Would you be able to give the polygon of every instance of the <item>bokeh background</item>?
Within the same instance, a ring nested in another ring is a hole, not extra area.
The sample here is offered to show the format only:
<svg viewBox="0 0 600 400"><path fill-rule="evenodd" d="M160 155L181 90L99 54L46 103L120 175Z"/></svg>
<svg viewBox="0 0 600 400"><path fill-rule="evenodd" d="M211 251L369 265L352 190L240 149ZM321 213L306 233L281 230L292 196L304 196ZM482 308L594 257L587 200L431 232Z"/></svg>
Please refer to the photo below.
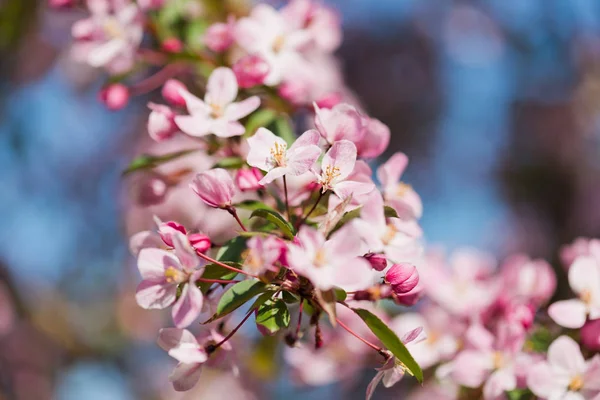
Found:
<svg viewBox="0 0 600 400"><path fill-rule="evenodd" d="M477 247L501 257L520 250L557 264L557 248L579 236L600 236L600 2L596 0L330 0L342 15L345 39L338 53L348 85L354 90L368 112L390 126L393 140L387 155L402 150L412 159L406 177L424 200L423 228L428 242L452 249L461 246ZM236 382L224 376L204 377L202 395L184 397L171 392L166 378L173 364L154 344L157 329L164 324L163 314L139 310L133 297L137 276L133 259L129 256L123 219L128 188L119 175L145 135L146 98L137 98L122 112L108 112L95 98L104 78L101 73L73 63L68 56L71 24L85 14L51 10L40 0L0 0L0 399L74 399L94 400L199 398L235 400L250 397ZM284 369L277 380L245 382L258 398L317 399L362 398L368 377L349 386L333 385L313 391L288 385Z"/></svg>

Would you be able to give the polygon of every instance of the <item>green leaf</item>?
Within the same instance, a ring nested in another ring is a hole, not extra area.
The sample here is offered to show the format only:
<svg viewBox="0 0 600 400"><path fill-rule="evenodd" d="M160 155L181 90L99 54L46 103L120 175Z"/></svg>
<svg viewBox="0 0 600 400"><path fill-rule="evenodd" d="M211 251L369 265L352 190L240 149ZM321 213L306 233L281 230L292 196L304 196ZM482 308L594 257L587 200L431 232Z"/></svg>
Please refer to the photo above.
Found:
<svg viewBox="0 0 600 400"><path fill-rule="evenodd" d="M212 168L236 169L238 169L242 167L245 163L246 162L239 157L225 157L213 165Z"/></svg>
<svg viewBox="0 0 600 400"><path fill-rule="evenodd" d="M351 220L360 217L360 214L362 207L360 207L355 209L348 212L344 213L342 217L339 221L331 231L331 233L332 233L338 230L344 225Z"/></svg>
<svg viewBox="0 0 600 400"><path fill-rule="evenodd" d="M386 218L399 218L397 211L393 208L389 206L384 206L384 213Z"/></svg>
<svg viewBox="0 0 600 400"><path fill-rule="evenodd" d="M283 115L278 117L273 121L272 128L273 132L278 136L285 140L289 148L293 144L296 139L296 135L294 133L290 120L287 116Z"/></svg>
<svg viewBox="0 0 600 400"><path fill-rule="evenodd" d="M266 301L258 308L256 316L256 323L267 329L272 335L281 329L289 326L290 320L290 314L284 301L280 299L275 300L271 299Z"/></svg>
<svg viewBox="0 0 600 400"><path fill-rule="evenodd" d="M225 268L216 264L210 264L205 266L205 269L202 275L202 278L209 279L215 279L232 280L239 274L235 272ZM198 282L198 286L202 292L206 292L213 283L209 282ZM240 269L244 268L240 264L233 262L223 262L226 264L234 267Z"/></svg>
<svg viewBox="0 0 600 400"><path fill-rule="evenodd" d="M181 151L158 156L154 155L145 154L141 155L133 160L127 168L123 171L122 175L124 176L131 173L135 171L149 169L154 168L159 165L176 159L191 153L198 150L194 149L189 150L185 150Z"/></svg>
<svg viewBox="0 0 600 400"><path fill-rule="evenodd" d="M387 325L371 312L364 309L356 308L351 309L362 319L370 329L379 339L388 350L392 352L395 357L406 366L412 375L416 377L419 382L423 382L423 373L420 367L405 346L397 336Z"/></svg>
<svg viewBox="0 0 600 400"><path fill-rule="evenodd" d="M277 211L273 208L262 202L255 200L247 200L233 205L235 206L233 207L253 211L261 209L272 211L272 212L276 212Z"/></svg>
<svg viewBox="0 0 600 400"><path fill-rule="evenodd" d="M254 279L250 279L238 283L232 286L224 292L217 306L216 313L208 320L203 323L208 323L227 315L234 311L251 299L257 295L264 292L266 287L265 283Z"/></svg>
<svg viewBox="0 0 600 400"><path fill-rule="evenodd" d="M190 51L198 51L202 50L205 46L204 41L204 35L206 30L208 26L208 22L204 19L195 19L194 21L190 22L187 26L185 30L185 36L184 40Z"/></svg>
<svg viewBox="0 0 600 400"><path fill-rule="evenodd" d="M250 136L254 134L258 128L263 127L267 127L277 118L277 114L274 110L270 109L261 109L250 116L246 124L246 136Z"/></svg>
<svg viewBox="0 0 600 400"><path fill-rule="evenodd" d="M283 291L282 294L282 298L287 304L291 304L298 303L299 301L299 299L294 295L289 292L285 291Z"/></svg>
<svg viewBox="0 0 600 400"><path fill-rule="evenodd" d="M536 352L542 353L546 353L551 343L553 342L554 338L551 332L547 328L540 326L534 330L527 340L524 346L525 346L526 350Z"/></svg>
<svg viewBox="0 0 600 400"><path fill-rule="evenodd" d="M242 254L246 248L246 244L247 238L239 236L232 239L223 245L219 250L216 257L217 260L219 261L242 262Z"/></svg>
<svg viewBox="0 0 600 400"><path fill-rule="evenodd" d="M337 301L342 302L347 298L347 294L346 291L340 288L336 287L333 288L335 295Z"/></svg>
<svg viewBox="0 0 600 400"><path fill-rule="evenodd" d="M270 222L276 225L286 237L290 240L294 238L294 230L290 223L285 220L280 214L272 210L264 209L258 209L253 211L250 218L256 217L260 217L265 219Z"/></svg>
<svg viewBox="0 0 600 400"><path fill-rule="evenodd" d="M528 389L514 389L514 390L506 392L507 396L508 396L509 400L531 400L535 399L535 397L532 392Z"/></svg>

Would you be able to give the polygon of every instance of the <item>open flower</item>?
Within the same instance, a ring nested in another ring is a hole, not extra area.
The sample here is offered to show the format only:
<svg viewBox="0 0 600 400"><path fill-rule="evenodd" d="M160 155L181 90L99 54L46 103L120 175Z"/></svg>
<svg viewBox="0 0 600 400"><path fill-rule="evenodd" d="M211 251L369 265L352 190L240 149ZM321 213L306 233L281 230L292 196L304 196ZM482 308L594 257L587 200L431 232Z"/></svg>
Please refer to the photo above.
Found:
<svg viewBox="0 0 600 400"><path fill-rule="evenodd" d="M156 248L145 248L140 251L138 257L138 268L143 280L138 286L136 292L136 300L141 307L147 309L163 309L173 305L172 316L176 326L180 328L188 326L197 318L201 311L203 300L203 295L195 284L195 280L203 273L202 264L184 234L175 231L172 236L174 251L172 252ZM179 297L176 296L180 284L182 288Z"/></svg>
<svg viewBox="0 0 600 400"><path fill-rule="evenodd" d="M548 313L555 322L560 325L569 328L579 328L584 325L588 317L592 320L600 318L600 266L596 258L587 256L582 256L577 258L570 268L568 274L569 283L573 292L579 297L576 299L564 300L553 303L548 309Z"/></svg>
<svg viewBox="0 0 600 400"><path fill-rule="evenodd" d="M358 195L371 192L375 187L371 182L355 181L348 179L355 167L357 154L355 145L351 141L345 140L341 140L334 143L325 155L322 161L321 167L321 171L318 175L318 182L322 187L323 193L328 190L333 191L339 198L345 198L351 195Z"/></svg>
<svg viewBox="0 0 600 400"><path fill-rule="evenodd" d="M360 142L365 135L362 118L355 107L345 103L341 103L330 109L321 109L315 103L315 125L321 135L329 144L333 144L337 141L346 140L356 143Z"/></svg>
<svg viewBox="0 0 600 400"><path fill-rule="evenodd" d="M600 395L600 356L597 355L589 361L585 362L578 345L574 340L567 336L560 336L549 346L547 360L533 366L527 376L527 385L536 396L550 400L579 400L598 399Z"/></svg>
<svg viewBox="0 0 600 400"><path fill-rule="evenodd" d="M187 91L181 90L180 94L185 100L189 115L175 117L175 123L186 134L197 137L201 137L212 133L220 137L229 137L242 135L245 131L244 127L238 120L248 115L257 109L260 104L260 100L256 95L239 102L234 102L238 93L238 84L235 75L231 69L224 67L219 67L213 71L208 80L206 93L203 101Z"/></svg>
<svg viewBox="0 0 600 400"><path fill-rule="evenodd" d="M385 200L391 206L402 216L409 218L420 218L422 214L422 203L419 196L412 187L400 181L400 179L408 163L408 158L404 153L398 152L393 155L389 160L378 168L377 172L377 176L382 186Z"/></svg>
<svg viewBox="0 0 600 400"><path fill-rule="evenodd" d="M285 141L268 130L264 128L259 128L255 134L247 140L250 148L248 155L247 161L249 165L260 169L268 173L258 182L262 185L265 185L280 177L287 175L299 176L308 171L314 164L322 152L318 145L319 141L319 134L313 130L305 131L288 149Z"/></svg>
<svg viewBox="0 0 600 400"><path fill-rule="evenodd" d="M378 372L368 385L366 395L366 400L370 400L379 382L383 383L384 387L389 388L396 384L408 372L410 375L410 370L398 359L389 353L389 358L383 367L377 369ZM400 340L410 349L414 345L426 339L426 336L421 326L404 335Z"/></svg>
<svg viewBox="0 0 600 400"><path fill-rule="evenodd" d="M348 291L366 289L372 285L374 277L373 270L365 259L359 256L363 254L359 237L350 226L345 226L333 234L327 241L322 233L310 227L303 226L297 236L297 244L288 244L288 261L291 269L310 280L317 289L327 290L336 286Z"/></svg>
<svg viewBox="0 0 600 400"><path fill-rule="evenodd" d="M73 55L75 59L95 67L105 67L112 73L118 74L128 71L134 64L135 51L141 42L143 34L143 29L138 7L134 4L127 2L114 2L113 8L110 1L96 1L90 0L87 5L92 14L89 18L78 21L73 25L72 34L76 40L73 46Z"/></svg>

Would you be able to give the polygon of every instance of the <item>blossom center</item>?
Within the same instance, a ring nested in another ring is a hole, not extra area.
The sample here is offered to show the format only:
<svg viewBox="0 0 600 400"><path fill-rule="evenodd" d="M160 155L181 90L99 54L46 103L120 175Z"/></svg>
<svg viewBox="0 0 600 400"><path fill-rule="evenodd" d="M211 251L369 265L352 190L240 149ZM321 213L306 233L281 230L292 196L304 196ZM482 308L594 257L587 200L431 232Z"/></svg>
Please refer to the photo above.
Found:
<svg viewBox="0 0 600 400"><path fill-rule="evenodd" d="M383 235L381 239L384 244L384 245L388 245L394 238L396 235L398 231L394 225L390 223L388 225L387 223L385 234Z"/></svg>
<svg viewBox="0 0 600 400"><path fill-rule="evenodd" d="M575 376L577 377L572 378L570 382L568 387L569 391L578 391L582 389L584 384L583 378L580 376Z"/></svg>
<svg viewBox="0 0 600 400"><path fill-rule="evenodd" d="M321 249L317 251L317 252L314 259L314 263L315 267L320 268L324 267L326 264L326 255L325 250Z"/></svg>
<svg viewBox="0 0 600 400"><path fill-rule="evenodd" d="M164 274L165 278L168 283L178 283L183 281L184 279L184 274L179 270L172 266L167 268L164 272Z"/></svg>
<svg viewBox="0 0 600 400"><path fill-rule="evenodd" d="M404 197L412 188L411 186L403 182L399 182L397 186L396 193L397 196L400 197Z"/></svg>
<svg viewBox="0 0 600 400"><path fill-rule="evenodd" d="M589 305L591 302L592 298L592 294L590 290L589 289L585 289L581 292L580 297L581 301L587 305Z"/></svg>
<svg viewBox="0 0 600 400"><path fill-rule="evenodd" d="M504 365L504 357L502 353L498 351L497 351L493 353L492 357L494 369L499 369L503 367Z"/></svg>
<svg viewBox="0 0 600 400"><path fill-rule="evenodd" d="M222 106L218 104L212 103L210 105L211 113L210 111L210 116L214 119L221 118L224 114L224 110Z"/></svg>
<svg viewBox="0 0 600 400"><path fill-rule="evenodd" d="M263 261L259 254L254 250L248 249L243 253L243 257L245 260L244 265L248 267L251 271L256 273L261 271L263 266Z"/></svg>
<svg viewBox="0 0 600 400"><path fill-rule="evenodd" d="M327 190L331 189L335 181L341 174L339 167L331 166L333 165L327 165L322 175L319 179L319 184L323 185L323 192L327 191Z"/></svg>
<svg viewBox="0 0 600 400"><path fill-rule="evenodd" d="M285 36L283 35L278 35L273 42L272 49L274 53L280 53L283 48L285 44Z"/></svg>
<svg viewBox="0 0 600 400"><path fill-rule="evenodd" d="M288 145L276 142L270 150L272 161L273 164L278 167L283 167L287 166L286 153L287 146Z"/></svg>
<svg viewBox="0 0 600 400"><path fill-rule="evenodd" d="M117 19L113 17L109 17L104 21L103 26L104 33L109 37L113 39L121 39L126 37L125 32L122 26Z"/></svg>

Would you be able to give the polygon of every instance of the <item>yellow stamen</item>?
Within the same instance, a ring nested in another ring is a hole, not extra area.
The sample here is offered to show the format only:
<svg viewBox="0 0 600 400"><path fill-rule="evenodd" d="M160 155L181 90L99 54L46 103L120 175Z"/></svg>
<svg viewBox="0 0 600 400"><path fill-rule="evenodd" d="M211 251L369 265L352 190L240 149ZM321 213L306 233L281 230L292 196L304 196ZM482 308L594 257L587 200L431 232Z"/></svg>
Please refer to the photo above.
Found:
<svg viewBox="0 0 600 400"><path fill-rule="evenodd" d="M169 267L165 270L164 275L165 277L167 282L172 283L177 283L182 281L182 272L177 269L173 267Z"/></svg>
<svg viewBox="0 0 600 400"><path fill-rule="evenodd" d="M384 244L384 245L388 245L394 238L398 232L397 228L391 223L389 223L385 232L381 239Z"/></svg>
<svg viewBox="0 0 600 400"><path fill-rule="evenodd" d="M322 249L320 249L315 256L314 261L313 261L315 266L319 268L320 268L326 265L326 255L324 250Z"/></svg>
<svg viewBox="0 0 600 400"><path fill-rule="evenodd" d="M497 351L498 352L494 352L493 357L493 364L495 369L499 369L503 367L504 363L504 357L502 353Z"/></svg>
<svg viewBox="0 0 600 400"><path fill-rule="evenodd" d="M283 167L287 166L286 153L287 145L276 142L272 148L270 149L270 153L274 164L278 167Z"/></svg>
<svg viewBox="0 0 600 400"><path fill-rule="evenodd" d="M104 21L103 26L104 31L106 35L114 39L123 38L126 36L123 28L116 18L109 18Z"/></svg>
<svg viewBox="0 0 600 400"><path fill-rule="evenodd" d="M220 118L223 116L224 112L224 110L222 106L218 104L211 103L209 106L210 106L211 110L210 116L213 118Z"/></svg>
<svg viewBox="0 0 600 400"><path fill-rule="evenodd" d="M588 305L591 303L592 298L592 294L590 290L588 289L586 289L581 292L580 297L581 301Z"/></svg>
<svg viewBox="0 0 600 400"><path fill-rule="evenodd" d="M341 174L339 167L335 167L328 164L319 179L319 184L323 185L323 192L332 188L334 182Z"/></svg>
<svg viewBox="0 0 600 400"><path fill-rule="evenodd" d="M577 377L572 378L570 382L568 387L569 391L578 391L582 389L584 384L583 378L580 376L575 376Z"/></svg>
<svg viewBox="0 0 600 400"><path fill-rule="evenodd" d="M274 53L279 53L283 48L285 44L285 37L282 35L280 35L276 37L273 43L272 49Z"/></svg>
<svg viewBox="0 0 600 400"><path fill-rule="evenodd" d="M405 183L401 182L399 182L396 191L396 195L399 197L404 197L412 188L411 186Z"/></svg>

